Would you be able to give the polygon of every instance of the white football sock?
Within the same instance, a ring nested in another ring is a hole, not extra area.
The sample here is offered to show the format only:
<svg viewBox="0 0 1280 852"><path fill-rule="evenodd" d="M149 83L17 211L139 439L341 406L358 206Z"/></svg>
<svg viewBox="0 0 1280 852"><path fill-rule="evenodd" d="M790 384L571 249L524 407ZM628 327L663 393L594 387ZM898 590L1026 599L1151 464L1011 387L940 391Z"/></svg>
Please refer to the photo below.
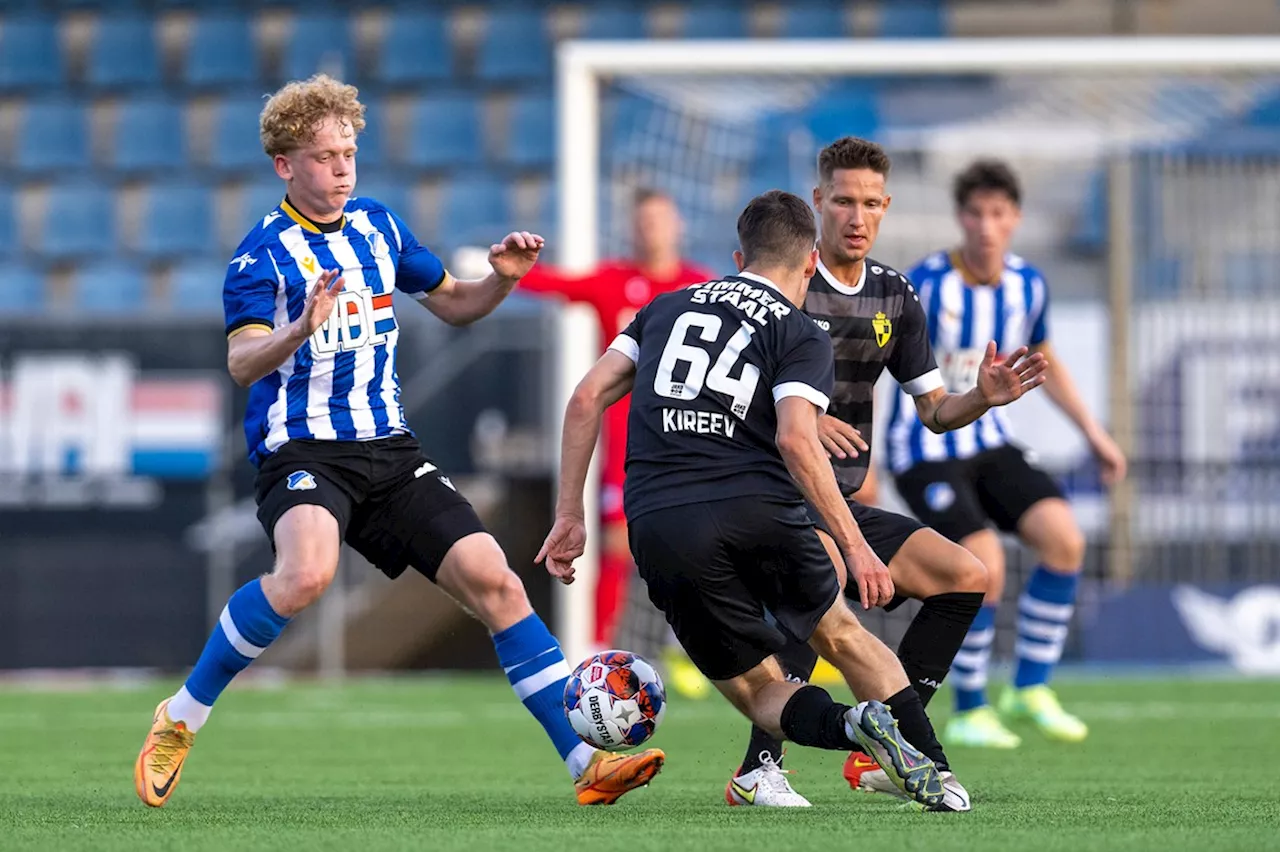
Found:
<svg viewBox="0 0 1280 852"><path fill-rule="evenodd" d="M195 699L188 691L184 685L170 700L166 709L169 716L175 722L182 721L191 733L197 732L208 719L213 706L203 704Z"/></svg>

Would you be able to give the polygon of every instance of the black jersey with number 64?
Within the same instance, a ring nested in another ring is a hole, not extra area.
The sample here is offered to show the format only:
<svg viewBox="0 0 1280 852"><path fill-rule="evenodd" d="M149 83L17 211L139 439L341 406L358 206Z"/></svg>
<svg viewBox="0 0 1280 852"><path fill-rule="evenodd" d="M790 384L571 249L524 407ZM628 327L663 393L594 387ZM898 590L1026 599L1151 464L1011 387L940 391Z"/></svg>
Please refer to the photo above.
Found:
<svg viewBox="0 0 1280 852"><path fill-rule="evenodd" d="M834 384L831 339L765 278L745 273L659 296L643 309L609 347L631 358L637 369L629 414L624 509L629 520L656 509L745 496L759 496L783 502L801 502L801 496L776 447L776 401L788 396L804 397L825 412Z"/></svg>

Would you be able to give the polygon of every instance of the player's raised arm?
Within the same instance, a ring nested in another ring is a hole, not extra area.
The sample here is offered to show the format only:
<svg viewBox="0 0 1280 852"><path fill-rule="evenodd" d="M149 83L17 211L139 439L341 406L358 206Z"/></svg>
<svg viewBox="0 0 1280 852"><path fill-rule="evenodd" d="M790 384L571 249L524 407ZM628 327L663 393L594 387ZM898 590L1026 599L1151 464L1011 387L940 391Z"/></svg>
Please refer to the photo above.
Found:
<svg viewBox="0 0 1280 852"><path fill-rule="evenodd" d="M997 360L996 342L990 341L987 346L982 363L979 368L975 387L964 393L948 393L941 387L914 397L916 407L922 422L933 432L940 433L960 428L974 422L991 408L1008 404L1034 388L1044 383L1047 360L1042 353L1029 354L1028 347L1021 347L1003 359Z"/></svg>
<svg viewBox="0 0 1280 852"><path fill-rule="evenodd" d="M549 573L566 584L573 582L573 562L585 549L585 515L583 494L590 462L599 438L603 412L630 392L634 382L637 354L635 340L623 334L600 359L577 386L566 408L562 437L559 486L554 526L536 557L535 562L545 561Z"/></svg>
<svg viewBox="0 0 1280 852"><path fill-rule="evenodd" d="M518 281L532 269L545 242L541 236L524 231L509 233L502 241L490 246L489 261L493 271L481 279L461 280L447 276L422 302L431 312L450 325L465 326L490 314L510 293Z"/></svg>

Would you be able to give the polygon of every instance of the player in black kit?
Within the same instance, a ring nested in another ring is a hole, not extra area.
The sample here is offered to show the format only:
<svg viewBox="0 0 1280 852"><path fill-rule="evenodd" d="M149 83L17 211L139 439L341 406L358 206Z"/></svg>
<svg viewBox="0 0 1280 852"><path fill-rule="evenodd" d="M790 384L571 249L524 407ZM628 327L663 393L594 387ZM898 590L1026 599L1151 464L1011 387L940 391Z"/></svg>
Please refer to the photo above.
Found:
<svg viewBox="0 0 1280 852"><path fill-rule="evenodd" d="M942 805L943 787L934 763L904 737L885 705L873 700L851 707L836 703L822 688L788 681L774 655L791 639L808 642L841 671L856 696L889 696L910 687L891 652L862 629L841 595L835 571L804 508L806 497L821 515L865 603L882 603L893 597L886 568L868 547L843 498L820 440L817 423L834 387L831 341L799 308L816 262L814 219L806 203L792 194L774 191L753 199L738 220L740 274L660 296L643 309L578 386L566 411L555 524L537 558L562 582L573 582L573 562L584 550L583 489L604 409L632 391L624 504L633 554L652 601L664 614L693 662L742 713L771 735L827 750L866 748L888 769L898 788L928 808ZM744 797L773 795L780 772L761 772Z"/></svg>
<svg viewBox="0 0 1280 852"><path fill-rule="evenodd" d="M869 468L874 384L886 368L914 400L922 422L934 432L945 432L973 422L993 406L1008 404L1044 381L1044 356L1027 354L1026 346L997 361L994 341L988 345L975 388L964 394L946 393L932 352L925 315L909 279L869 255L891 198L885 190L891 160L876 143L847 136L820 151L814 201L822 222L817 270L809 285L803 309L833 342L835 382L829 414L820 419L820 430L841 490L872 551L889 567L897 595L882 603L890 610L910 596L923 604L900 643L898 655L914 690L886 699L911 740L917 735L906 720L918 718L943 680L981 605L986 585L985 567L967 551L911 518L856 503L852 495L862 486ZM853 788L877 792L898 791L872 756L854 751L846 762L843 773ZM919 745L939 766L947 792L947 810L968 810L968 796L949 771L945 755L921 737ZM758 762L777 759L782 743L760 728L755 728L739 775L752 771ZM804 681L811 674L817 658L809 646L793 641L778 656L789 675ZM821 516L810 512L837 567L841 556L832 548Z"/></svg>

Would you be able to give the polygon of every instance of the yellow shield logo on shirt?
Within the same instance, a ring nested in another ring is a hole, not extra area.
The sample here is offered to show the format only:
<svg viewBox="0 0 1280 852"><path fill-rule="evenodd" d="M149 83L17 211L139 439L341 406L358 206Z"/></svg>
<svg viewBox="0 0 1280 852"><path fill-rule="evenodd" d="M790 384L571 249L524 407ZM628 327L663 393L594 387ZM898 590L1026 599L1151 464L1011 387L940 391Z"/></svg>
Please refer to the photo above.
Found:
<svg viewBox="0 0 1280 852"><path fill-rule="evenodd" d="M878 312L874 317L872 321L873 329L875 333L878 346L882 348L886 345L891 336L892 330L892 324L884 312Z"/></svg>

